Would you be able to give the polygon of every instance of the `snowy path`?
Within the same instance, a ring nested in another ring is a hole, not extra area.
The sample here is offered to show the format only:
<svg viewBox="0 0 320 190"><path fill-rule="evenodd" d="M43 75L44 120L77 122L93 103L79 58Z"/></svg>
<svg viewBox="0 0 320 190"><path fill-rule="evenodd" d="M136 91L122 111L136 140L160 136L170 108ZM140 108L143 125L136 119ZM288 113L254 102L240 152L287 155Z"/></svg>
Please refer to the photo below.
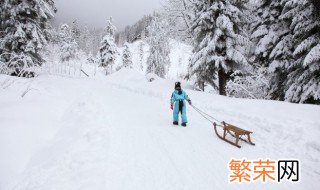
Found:
<svg viewBox="0 0 320 190"><path fill-rule="evenodd" d="M297 105L277 102L231 99L187 90L194 103L217 117L237 124L255 132L253 136L257 146L243 145L243 149L238 149L218 139L215 135L211 125L204 120L193 110L188 110L190 126L186 128L171 126L171 114L168 104L172 82L161 80L150 83L146 82L144 77L128 70L105 79L96 79L78 80L54 78L49 80L65 80L59 84L42 89L56 97L65 96L66 102L61 102L62 110L55 135L35 152L20 176L16 176L7 182L4 189L67 189L191 189L295 189L316 189L320 184L318 180L320 176L320 142L318 138L320 134L320 121L317 115L320 110L317 106ZM232 157L253 159L264 158L278 159L283 158L299 158L302 165L302 180L298 185L269 183L265 185L259 182L241 185L228 183L228 162ZM34 92L26 95L30 98L40 92ZM303 113L307 116L302 118L295 117ZM307 133L309 129L313 130L312 134ZM37 84L39 89L44 84Z"/></svg>

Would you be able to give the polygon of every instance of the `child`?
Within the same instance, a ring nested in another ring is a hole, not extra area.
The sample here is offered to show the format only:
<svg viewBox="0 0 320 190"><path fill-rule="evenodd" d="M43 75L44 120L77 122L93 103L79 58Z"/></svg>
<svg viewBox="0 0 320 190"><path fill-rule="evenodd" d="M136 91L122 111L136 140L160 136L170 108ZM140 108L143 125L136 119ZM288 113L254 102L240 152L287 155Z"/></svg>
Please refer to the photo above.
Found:
<svg viewBox="0 0 320 190"><path fill-rule="evenodd" d="M181 113L182 125L184 127L188 126L187 125L187 124L186 105L185 100L187 100L190 106L191 104L191 100L189 99L187 94L181 88L181 84L180 82L176 82L175 85L175 89L171 97L171 108L173 111L173 123L174 125L178 125L179 117L179 113Z"/></svg>

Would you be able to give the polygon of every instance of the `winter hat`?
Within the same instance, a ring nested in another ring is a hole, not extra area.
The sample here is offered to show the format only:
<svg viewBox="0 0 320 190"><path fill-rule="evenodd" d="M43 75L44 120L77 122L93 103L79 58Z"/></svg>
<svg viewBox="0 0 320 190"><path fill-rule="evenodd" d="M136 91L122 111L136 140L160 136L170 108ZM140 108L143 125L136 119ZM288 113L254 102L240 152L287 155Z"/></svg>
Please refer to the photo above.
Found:
<svg viewBox="0 0 320 190"><path fill-rule="evenodd" d="M181 90L181 83L180 82L176 82L175 85L175 89L177 90Z"/></svg>

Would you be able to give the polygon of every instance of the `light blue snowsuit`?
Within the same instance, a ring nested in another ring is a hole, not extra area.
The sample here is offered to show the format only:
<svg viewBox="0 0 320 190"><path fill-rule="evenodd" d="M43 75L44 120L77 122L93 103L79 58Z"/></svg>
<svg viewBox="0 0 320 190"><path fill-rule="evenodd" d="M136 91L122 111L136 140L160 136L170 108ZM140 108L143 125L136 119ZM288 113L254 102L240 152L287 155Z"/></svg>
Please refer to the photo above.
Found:
<svg viewBox="0 0 320 190"><path fill-rule="evenodd" d="M173 115L173 120L174 122L178 122L179 120L179 112L181 111L182 124L183 123L187 123L186 106L186 102L184 101L189 99L187 94L182 90L180 95L178 90L176 90L172 93L171 100L171 104L174 104ZM182 109L183 110L179 110L179 102L182 101L181 105L183 103Z"/></svg>

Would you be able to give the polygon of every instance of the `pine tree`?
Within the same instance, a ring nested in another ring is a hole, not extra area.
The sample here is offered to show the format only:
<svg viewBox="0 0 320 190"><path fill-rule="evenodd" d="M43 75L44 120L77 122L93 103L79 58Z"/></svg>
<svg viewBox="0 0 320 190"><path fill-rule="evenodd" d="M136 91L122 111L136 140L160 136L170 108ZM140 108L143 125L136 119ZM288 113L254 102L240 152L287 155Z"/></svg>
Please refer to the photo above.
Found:
<svg viewBox="0 0 320 190"><path fill-rule="evenodd" d="M72 32L72 31L68 25L67 24L63 24L60 28L59 39L60 37L60 58L62 62L69 61L76 58L78 47L78 45L73 37Z"/></svg>
<svg viewBox="0 0 320 190"><path fill-rule="evenodd" d="M81 34L81 30L78 23L77 19L76 19L72 22L71 27L71 32L73 39L75 39L78 44L81 44L81 39L80 41Z"/></svg>
<svg viewBox="0 0 320 190"><path fill-rule="evenodd" d="M11 69L6 73L14 75L20 75L25 68L35 66L40 66L44 61L40 54L41 49L46 45L49 38L48 34L49 19L53 18L55 10L53 0L30 0L26 1L6 0L2 0L0 8L0 26L1 31L0 56L1 63L7 65L5 66Z"/></svg>
<svg viewBox="0 0 320 190"><path fill-rule="evenodd" d="M196 75L198 84L202 84L202 89L205 82L216 88L217 87L214 81L218 74L219 88L219 94L226 95L225 87L227 82L234 71L242 71L244 66L249 66L244 52L243 51L243 46L247 45L249 41L245 34L245 32L243 28L246 21L246 18L244 13L245 9L241 4L243 4L233 0L208 0L210 1L195 0L194 6L196 14L192 25L192 29L194 32L195 39L196 44L194 49L194 53L191 60L189 68L189 78L194 75Z"/></svg>
<svg viewBox="0 0 320 190"><path fill-rule="evenodd" d="M144 54L144 43L142 40L139 45L139 57L140 67L143 72L143 68Z"/></svg>
<svg viewBox="0 0 320 190"><path fill-rule="evenodd" d="M81 50L82 50L86 53L89 54L91 50L90 47L90 46L92 42L91 40L90 42L90 33L89 29L87 25L83 25L85 26L81 29L80 34L80 42L78 43Z"/></svg>
<svg viewBox="0 0 320 190"><path fill-rule="evenodd" d="M302 1L296 0L281 0L271 1L263 0L256 10L255 13L258 19L252 26L253 30L251 36L257 45L254 54L254 61L259 64L268 68L268 73L270 77L268 93L271 99L291 101L292 102L316 102L320 103L319 78L320 69L319 64L320 22L319 17L320 10L319 1L309 0Z"/></svg>
<svg viewBox="0 0 320 190"><path fill-rule="evenodd" d="M113 38L109 36L105 36L101 42L101 46L99 51L100 57L100 66L107 68L107 67L112 66L114 62L116 57L115 57L118 52L118 51Z"/></svg>
<svg viewBox="0 0 320 190"><path fill-rule="evenodd" d="M110 72L112 72L112 65L114 64L116 57L116 56L118 53L117 47L114 41L114 36L116 29L114 25L112 23L112 18L110 18L107 22L107 27L106 25L105 32L106 34L104 38L102 39L100 48L99 50L100 66L105 68L106 70L106 74L108 74Z"/></svg>
<svg viewBox="0 0 320 190"><path fill-rule="evenodd" d="M289 0L283 1L284 9L281 16L281 20L289 20L290 22L290 43L287 43L283 46L287 49L293 49L292 55L294 59L284 66L284 68L288 74L286 78L285 99L287 101L301 103L316 103L320 104L320 13L318 5L320 4L315 1L309 0L302 1L296 0Z"/></svg>
<svg viewBox="0 0 320 190"><path fill-rule="evenodd" d="M281 37L289 33L289 27L288 23L280 19L280 17L283 7L280 3L281 0L276 0L272 1L266 0L261 0L257 6L253 7L254 20L251 25L251 39L255 44L253 56L253 62L259 65L268 67L270 63L270 59L269 58L272 51L282 38Z"/></svg>
<svg viewBox="0 0 320 190"><path fill-rule="evenodd" d="M104 31L107 36L110 36L114 38L115 34L117 29L116 28L113 24L113 22L112 24L113 20L111 16L107 21L106 27L105 27Z"/></svg>
<svg viewBox="0 0 320 190"><path fill-rule="evenodd" d="M269 85L267 90L269 98L273 99L282 100L284 99L284 95L285 83L287 74L288 74L284 68L292 59L292 46L289 25L289 21L280 19L283 9L283 5L281 4L281 0L276 0L272 1L266 0L261 0L259 4L255 7L253 7L253 14L255 18L251 25L251 38L255 45L253 54L252 58L252 62L257 65L268 68L266 75L270 75Z"/></svg>
<svg viewBox="0 0 320 190"><path fill-rule="evenodd" d="M126 43L124 44L124 48L122 56L123 66L126 67L132 68L132 54L130 50L129 45L130 44Z"/></svg>
<svg viewBox="0 0 320 190"><path fill-rule="evenodd" d="M147 64L146 73L153 73L159 76L160 77L164 78L167 73L168 69L170 65L170 60L169 56L170 50L169 46L168 33L167 29L168 23L163 20L159 20L159 18L155 17L154 18L151 24L148 28L149 38L148 36L147 41L150 47L150 53L148 58L147 59Z"/></svg>

